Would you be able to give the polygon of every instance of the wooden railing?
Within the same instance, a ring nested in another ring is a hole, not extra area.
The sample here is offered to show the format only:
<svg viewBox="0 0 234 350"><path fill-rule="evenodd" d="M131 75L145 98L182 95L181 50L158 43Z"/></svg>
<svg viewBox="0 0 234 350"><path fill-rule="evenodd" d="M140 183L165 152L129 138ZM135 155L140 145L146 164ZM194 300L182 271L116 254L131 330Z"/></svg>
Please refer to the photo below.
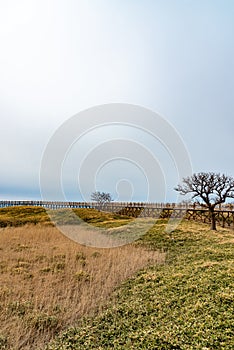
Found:
<svg viewBox="0 0 234 350"><path fill-rule="evenodd" d="M8 200L4 201L0 201L0 208L6 207L19 206L39 206L50 209L71 208L107 208L111 211L115 211L116 209L123 208L142 208L147 209L145 208L154 209L189 209L204 210L204 207L196 203L191 204L183 203L157 203L135 202L111 202L102 204L95 202L85 202L63 201L43 201L27 200L23 200L11 201ZM234 211L234 204L225 204L216 208L216 210L227 211Z"/></svg>
<svg viewBox="0 0 234 350"><path fill-rule="evenodd" d="M67 202L57 201L26 201L21 200L17 201L0 201L0 208L19 206L31 206L42 207L46 209L53 209L51 210L71 208L73 209L80 208L91 208L109 212L113 212L132 217L137 217L168 218L172 217L177 218L185 218L189 220L198 220L206 223L210 223L210 217L207 209L197 204L186 204L182 203L178 204L172 203L154 203L132 202L113 202L102 204L95 202L73 202L65 201ZM234 204L226 204L218 207L215 212L218 225L225 227L234 227Z"/></svg>

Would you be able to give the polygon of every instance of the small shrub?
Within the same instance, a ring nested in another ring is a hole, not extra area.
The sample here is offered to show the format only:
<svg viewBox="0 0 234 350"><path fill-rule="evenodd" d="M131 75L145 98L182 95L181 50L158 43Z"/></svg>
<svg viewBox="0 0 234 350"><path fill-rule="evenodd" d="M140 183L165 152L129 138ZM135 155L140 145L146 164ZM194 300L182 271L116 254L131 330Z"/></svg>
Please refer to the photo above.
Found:
<svg viewBox="0 0 234 350"><path fill-rule="evenodd" d="M59 262L53 265L53 272L57 272L62 271L64 270L66 265L65 266L65 262Z"/></svg>
<svg viewBox="0 0 234 350"><path fill-rule="evenodd" d="M50 315L46 313L35 313L34 315L28 318L28 322L30 326L34 328L41 333L42 332L44 332L53 330L55 331L58 327L59 322L57 316L53 315Z"/></svg>
<svg viewBox="0 0 234 350"><path fill-rule="evenodd" d="M28 311L32 310L32 306L31 302L27 301L16 301L8 304L7 309L8 313L14 315L21 317L25 316L25 315Z"/></svg>
<svg viewBox="0 0 234 350"><path fill-rule="evenodd" d="M84 253L82 252L77 252L76 256L76 260L78 261L81 260L85 260L86 258Z"/></svg>
<svg viewBox="0 0 234 350"><path fill-rule="evenodd" d="M76 261L78 261L81 265L83 268L86 264L86 258L84 253L82 252L78 252L76 255Z"/></svg>
<svg viewBox="0 0 234 350"><path fill-rule="evenodd" d="M101 253L97 251L93 252L91 256L95 258L97 258L101 256Z"/></svg>
<svg viewBox="0 0 234 350"><path fill-rule="evenodd" d="M51 267L47 266L49 267L46 267L40 270L41 273L49 273L51 271Z"/></svg>
<svg viewBox="0 0 234 350"><path fill-rule="evenodd" d="M62 261L66 259L66 254L57 254L59 255L54 255L51 259L52 262L61 261L62 259Z"/></svg>
<svg viewBox="0 0 234 350"><path fill-rule="evenodd" d="M90 273L89 275L86 271L82 270L79 270L81 271L76 272L75 277L78 281L90 281Z"/></svg>
<svg viewBox="0 0 234 350"><path fill-rule="evenodd" d="M2 350L9 349L8 344L7 336L6 338L4 335L0 334L0 349Z"/></svg>
<svg viewBox="0 0 234 350"><path fill-rule="evenodd" d="M30 248L31 247L23 244L18 244L17 247L15 247L14 251L17 252L21 252L25 250Z"/></svg>

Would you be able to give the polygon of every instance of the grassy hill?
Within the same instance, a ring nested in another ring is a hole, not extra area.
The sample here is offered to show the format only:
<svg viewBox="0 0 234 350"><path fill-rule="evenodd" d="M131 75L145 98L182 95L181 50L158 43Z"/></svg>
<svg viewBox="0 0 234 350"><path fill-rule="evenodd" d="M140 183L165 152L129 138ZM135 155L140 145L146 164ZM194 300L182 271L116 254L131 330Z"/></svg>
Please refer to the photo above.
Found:
<svg viewBox="0 0 234 350"><path fill-rule="evenodd" d="M100 349L185 349L216 350L234 348L234 234L232 230L218 228L218 232L210 231L208 225L185 221L171 234L166 233L166 219L160 219L139 241L125 247L112 249L98 249L81 246L60 234L56 228L51 226L47 212L41 208L20 207L0 209L0 227L0 254L0 349L42 349L53 350ZM88 210L78 209L80 218L92 224L108 228L126 224L129 219L111 214ZM58 222L70 224L73 219L62 210L53 212Z"/></svg>
<svg viewBox="0 0 234 350"><path fill-rule="evenodd" d="M183 222L172 236L165 234L165 224L162 220L149 231L137 244L146 246L150 249L159 249L167 251L167 258L165 264L157 264L141 271L135 276L124 283L115 293L105 311L91 318L81 321L75 328L71 328L61 334L55 342L48 345L47 349L53 350L72 349L199 349L203 350L226 349L234 349L234 266L233 262L234 254L234 232L222 229L217 232L210 232L205 225Z"/></svg>
<svg viewBox="0 0 234 350"><path fill-rule="evenodd" d="M125 224L131 220L130 218L126 216L113 213L101 212L95 209L69 209L47 210L41 207L27 206L16 206L12 207L0 208L0 227L14 226L12 227L22 226L26 224L46 224L53 225L53 222L59 224L70 224L77 223L77 218L78 218L95 226L106 227L120 226Z"/></svg>
<svg viewBox="0 0 234 350"><path fill-rule="evenodd" d="M20 207L22 208L10 208L1 211L0 220L8 225L0 229L0 349L14 350L25 349L23 350L43 349L48 342L63 330L75 324L85 316L100 312L103 308L114 289L125 280L147 265L164 261L166 255L153 251L149 251L143 247L136 247L129 245L112 249L83 246L69 239L50 223L45 211L38 208ZM93 225L101 225L109 228L123 225L128 219L110 214L91 210L87 211L82 210L79 214ZM64 211L53 212L62 223L66 220L70 222L69 215L64 215Z"/></svg>
<svg viewBox="0 0 234 350"><path fill-rule="evenodd" d="M14 226L14 227L23 225L28 224L49 223L49 217L45 209L40 207L22 206L15 206L17 207L12 207L0 208L0 227Z"/></svg>

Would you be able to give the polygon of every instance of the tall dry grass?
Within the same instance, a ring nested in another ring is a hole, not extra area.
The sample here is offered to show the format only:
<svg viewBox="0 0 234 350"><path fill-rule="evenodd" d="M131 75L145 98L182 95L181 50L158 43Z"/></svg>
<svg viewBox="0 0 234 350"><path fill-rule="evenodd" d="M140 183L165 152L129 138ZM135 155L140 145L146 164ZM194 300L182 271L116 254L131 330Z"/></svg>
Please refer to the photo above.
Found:
<svg viewBox="0 0 234 350"><path fill-rule="evenodd" d="M147 250L131 245L109 249L98 249L82 246L70 240L59 232L55 227L45 226L25 226L16 228L5 228L0 230L0 348L4 349L36 349L43 348L59 331L77 323L81 317L97 312L104 306L110 293L124 280L132 275L138 270L152 263L163 263L165 256L161 253Z"/></svg>

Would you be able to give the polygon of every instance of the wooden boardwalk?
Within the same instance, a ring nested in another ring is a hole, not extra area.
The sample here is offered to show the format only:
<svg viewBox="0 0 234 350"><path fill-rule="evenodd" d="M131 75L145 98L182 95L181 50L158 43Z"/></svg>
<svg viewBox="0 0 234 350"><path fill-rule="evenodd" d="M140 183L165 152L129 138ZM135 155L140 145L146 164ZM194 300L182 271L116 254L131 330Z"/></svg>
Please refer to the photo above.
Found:
<svg viewBox="0 0 234 350"><path fill-rule="evenodd" d="M78 202L46 201L25 201L21 200L19 201L0 201L0 208L19 206L31 206L42 207L46 209L52 209L52 210L69 208L73 209L84 208L90 208L126 215L130 217L136 217L169 218L171 217L176 218L185 218L189 220L197 220L206 223L210 223L210 219L208 210L196 204L188 205L189 204L161 203L139 203L134 202L130 203L120 202L112 202L101 205L101 204L94 202ZM223 227L230 227L234 228L234 208L233 204L226 204L219 208L215 211L216 215L217 223Z"/></svg>

